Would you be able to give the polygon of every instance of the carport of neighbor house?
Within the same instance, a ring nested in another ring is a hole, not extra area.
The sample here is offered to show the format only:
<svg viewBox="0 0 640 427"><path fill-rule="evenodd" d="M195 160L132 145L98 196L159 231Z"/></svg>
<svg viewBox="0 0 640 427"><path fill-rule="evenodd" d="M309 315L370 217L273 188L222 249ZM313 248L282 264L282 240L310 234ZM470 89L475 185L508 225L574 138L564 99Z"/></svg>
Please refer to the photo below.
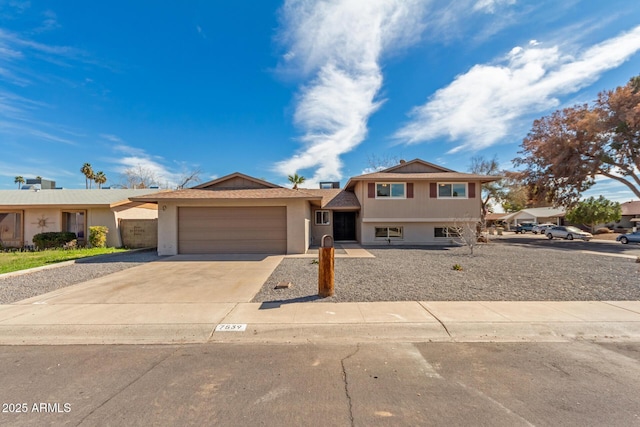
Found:
<svg viewBox="0 0 640 427"><path fill-rule="evenodd" d="M281 261L284 256L251 254L235 255L224 255L178 255L132 268L22 301L18 304L122 304L200 303L232 303L247 302L251 300Z"/></svg>

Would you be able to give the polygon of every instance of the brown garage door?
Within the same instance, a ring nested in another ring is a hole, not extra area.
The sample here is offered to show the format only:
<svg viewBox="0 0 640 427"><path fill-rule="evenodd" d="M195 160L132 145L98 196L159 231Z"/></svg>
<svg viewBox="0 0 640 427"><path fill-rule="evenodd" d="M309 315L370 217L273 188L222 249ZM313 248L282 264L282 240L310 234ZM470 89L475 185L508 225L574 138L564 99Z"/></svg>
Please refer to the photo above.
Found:
<svg viewBox="0 0 640 427"><path fill-rule="evenodd" d="M287 246L286 233L286 207L180 207L178 213L178 251L182 254L225 253L286 253Z"/></svg>

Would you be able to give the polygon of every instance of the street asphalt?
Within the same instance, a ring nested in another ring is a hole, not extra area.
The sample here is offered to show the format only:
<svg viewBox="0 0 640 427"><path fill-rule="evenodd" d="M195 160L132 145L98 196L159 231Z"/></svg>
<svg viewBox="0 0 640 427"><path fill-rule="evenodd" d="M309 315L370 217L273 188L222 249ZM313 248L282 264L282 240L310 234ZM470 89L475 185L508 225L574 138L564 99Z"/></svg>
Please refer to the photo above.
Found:
<svg viewBox="0 0 640 427"><path fill-rule="evenodd" d="M246 426L506 426L631 426L640 424L640 344L611 343L607 344L575 341L562 343L399 343L395 342L323 344L220 344L156 346L0 346L0 400L3 404L0 426L72 425L77 426Z"/></svg>

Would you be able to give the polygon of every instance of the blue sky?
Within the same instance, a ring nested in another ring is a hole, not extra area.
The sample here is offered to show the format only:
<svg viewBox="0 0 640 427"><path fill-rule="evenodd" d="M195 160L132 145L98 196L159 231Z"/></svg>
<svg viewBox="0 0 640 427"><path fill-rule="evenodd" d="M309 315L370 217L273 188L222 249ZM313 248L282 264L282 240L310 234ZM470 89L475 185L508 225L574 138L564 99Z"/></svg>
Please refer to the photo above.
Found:
<svg viewBox="0 0 640 427"><path fill-rule="evenodd" d="M369 157L408 159L419 158L460 171L467 171L472 155L496 156L509 169L533 120L562 107L593 100L599 91L622 85L640 72L640 7L628 0L593 1L441 0L245 1L117 1L101 2L0 0L0 188L15 188L14 176L51 178L64 188L84 188L85 180L79 169L86 161L106 173L110 185L118 184L123 169L140 166L153 170L164 184L173 185L185 171L201 168L203 181L238 171L284 185L288 174L304 174L310 186L321 180L346 180L367 170ZM621 201L633 199L632 194L616 183L601 179L590 193Z"/></svg>

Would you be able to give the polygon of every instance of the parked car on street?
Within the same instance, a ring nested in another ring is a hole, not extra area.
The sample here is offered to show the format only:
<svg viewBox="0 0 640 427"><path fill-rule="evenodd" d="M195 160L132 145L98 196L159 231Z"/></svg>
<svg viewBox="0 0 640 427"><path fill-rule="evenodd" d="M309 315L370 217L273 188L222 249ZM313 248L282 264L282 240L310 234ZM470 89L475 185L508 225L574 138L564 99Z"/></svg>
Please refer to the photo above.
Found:
<svg viewBox="0 0 640 427"><path fill-rule="evenodd" d="M516 234L520 233L524 234L528 231L532 231L533 229L537 224L533 223L524 223L517 225L516 230L515 229Z"/></svg>
<svg viewBox="0 0 640 427"><path fill-rule="evenodd" d="M640 243L640 231L635 231L617 236L616 241L620 241L622 244L626 244L630 242L636 243Z"/></svg>
<svg viewBox="0 0 640 427"><path fill-rule="evenodd" d="M581 230L576 227L570 226L556 226L548 229L547 228L546 235L548 239L559 238L568 239L566 240L581 239L587 241L591 240L594 236L590 233Z"/></svg>
<svg viewBox="0 0 640 427"><path fill-rule="evenodd" d="M556 226L558 224L548 223L542 223L544 224L539 224L534 226L532 230L533 233L536 234L541 233L539 234L546 235L547 228L548 229Z"/></svg>

